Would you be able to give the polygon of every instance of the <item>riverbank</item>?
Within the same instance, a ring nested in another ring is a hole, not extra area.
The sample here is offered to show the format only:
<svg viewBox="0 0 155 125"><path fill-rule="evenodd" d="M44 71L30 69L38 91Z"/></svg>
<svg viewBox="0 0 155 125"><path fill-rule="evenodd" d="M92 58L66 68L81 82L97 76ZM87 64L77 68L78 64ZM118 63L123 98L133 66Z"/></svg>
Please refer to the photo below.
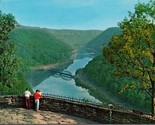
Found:
<svg viewBox="0 0 155 125"><path fill-rule="evenodd" d="M38 66L34 66L30 68L32 71L39 70L48 70L60 67L63 67L61 69L67 66L68 66L68 64L72 63L72 61L76 58L77 54L77 50L73 50L70 58L64 62L53 64L44 65Z"/></svg>
<svg viewBox="0 0 155 125"><path fill-rule="evenodd" d="M45 65L30 67L30 71L26 72L25 76L28 82L32 87L32 88L36 86L42 82L44 80L54 74L51 72L56 69L56 70L60 70L59 71L64 69L68 67L71 63L72 64L74 59L76 58L77 54L77 50L73 50L75 51L72 51L72 55L71 55L70 59L66 60L65 62L53 64Z"/></svg>
<svg viewBox="0 0 155 125"><path fill-rule="evenodd" d="M98 86L93 82L89 80L82 70L78 70L78 72L76 72L75 78L74 78L76 82L76 85L84 88L88 89L90 94L91 95L99 100L104 104L102 105L109 106L107 105L112 104L116 107L115 108L119 109L123 110L121 109L126 109L128 108L125 104L115 97L110 94L109 93L108 91L103 88L102 88L99 86Z"/></svg>

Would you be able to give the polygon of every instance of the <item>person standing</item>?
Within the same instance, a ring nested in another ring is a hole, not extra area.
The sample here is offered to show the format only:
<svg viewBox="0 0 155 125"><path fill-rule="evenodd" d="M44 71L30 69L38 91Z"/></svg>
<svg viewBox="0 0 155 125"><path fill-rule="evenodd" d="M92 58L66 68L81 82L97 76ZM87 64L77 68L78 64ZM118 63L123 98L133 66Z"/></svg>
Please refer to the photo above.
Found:
<svg viewBox="0 0 155 125"><path fill-rule="evenodd" d="M27 87L26 90L24 92L25 100L26 108L29 109L31 108L30 101L30 99L31 93L28 89Z"/></svg>
<svg viewBox="0 0 155 125"><path fill-rule="evenodd" d="M41 94L39 92L41 91L37 90L36 91L34 94L35 106L35 110L38 111L39 110L39 106L40 98L42 98Z"/></svg>

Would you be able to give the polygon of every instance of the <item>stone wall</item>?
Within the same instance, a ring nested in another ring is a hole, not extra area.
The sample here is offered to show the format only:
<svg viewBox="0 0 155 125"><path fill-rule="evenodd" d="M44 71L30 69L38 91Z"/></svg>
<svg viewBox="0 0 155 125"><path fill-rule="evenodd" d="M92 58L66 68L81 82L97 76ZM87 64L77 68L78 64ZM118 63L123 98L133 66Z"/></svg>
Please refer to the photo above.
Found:
<svg viewBox="0 0 155 125"><path fill-rule="evenodd" d="M97 106L87 103L82 103L79 101L73 101L65 99L53 98L52 98L48 96L43 96L40 103L40 110L44 110L56 112L63 113L84 118L89 119L96 121L100 123L106 123L106 124L110 123L110 110L107 108ZM140 123L147 124L151 124L155 123L155 119L154 121L151 117L147 117L144 115L136 114L130 111L131 112L116 111L118 110L113 109L112 112L112 118L111 123L124 124L136 124ZM24 96L0 96L0 108L9 108L20 107L25 108ZM32 96L31 98L31 105L34 110L34 101Z"/></svg>

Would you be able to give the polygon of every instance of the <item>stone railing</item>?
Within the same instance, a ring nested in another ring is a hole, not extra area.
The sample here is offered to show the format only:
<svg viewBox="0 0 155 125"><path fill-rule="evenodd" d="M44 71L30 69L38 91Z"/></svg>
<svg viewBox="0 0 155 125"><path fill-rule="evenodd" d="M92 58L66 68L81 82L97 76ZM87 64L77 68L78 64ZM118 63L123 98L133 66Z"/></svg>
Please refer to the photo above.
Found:
<svg viewBox="0 0 155 125"><path fill-rule="evenodd" d="M75 101L63 98L59 98L48 96L43 96L40 103L40 110L44 110L56 112L63 113L84 118L89 119L96 121L100 123L108 123L127 124L139 124L137 123L145 124L151 124L155 123L155 119L154 121L151 117L146 116L143 114L137 114L132 112L118 111L114 109L105 108L100 105L87 102L84 102L76 100ZM20 107L25 108L25 101L23 96L16 96L10 95L8 96L0 96L0 108L9 108ZM31 100L31 108L35 109L34 108L34 100L32 95Z"/></svg>

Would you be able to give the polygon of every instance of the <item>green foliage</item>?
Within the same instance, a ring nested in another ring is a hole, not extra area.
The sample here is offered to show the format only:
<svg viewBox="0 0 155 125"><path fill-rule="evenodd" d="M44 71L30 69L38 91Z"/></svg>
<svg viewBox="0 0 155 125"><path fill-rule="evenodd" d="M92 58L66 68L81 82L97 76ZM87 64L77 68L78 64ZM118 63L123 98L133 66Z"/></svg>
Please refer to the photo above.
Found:
<svg viewBox="0 0 155 125"><path fill-rule="evenodd" d="M26 82L22 76L21 62L17 56L15 52L15 44L9 40L10 38L10 32L16 27L17 23L15 20L14 16L10 14L4 14L0 12L0 94L7 94L11 93L14 94L18 94L24 91L25 88L28 87L30 88ZM22 84L21 82L22 80Z"/></svg>
<svg viewBox="0 0 155 125"><path fill-rule="evenodd" d="M108 46L104 46L103 49L104 56L106 60L115 66L115 76L118 78L124 78L128 80L128 85L129 83L132 87L132 83L136 83L138 87L138 89L141 89L146 91L152 96L150 97L155 97L154 93L155 75L155 54L154 56L155 50L154 51L155 45L154 43L155 39L155 35L154 37L155 31L154 17L155 7L155 2L151 1L147 4L138 3L135 7L135 12L133 13L129 12L129 18L125 18L119 25L122 31L122 34L114 36L109 43ZM125 87L128 88L130 87Z"/></svg>
<svg viewBox="0 0 155 125"><path fill-rule="evenodd" d="M9 38L9 34L12 29L15 28L16 22L14 17L10 14L2 14L0 11L0 31L1 29L0 36L0 84L6 85L6 86L10 87L15 84L16 84L17 80L17 78L16 77L19 71L19 63L18 59L15 54L14 51L14 44L11 43L7 41Z"/></svg>
<svg viewBox="0 0 155 125"><path fill-rule="evenodd" d="M3 48L3 52L0 55L0 60L1 58L0 62L1 66L0 69L1 73L0 71L1 80L0 78L1 83L11 87L11 86L15 84L17 80L17 75L20 69L19 64L20 66L19 62L20 63L18 59L15 54L14 49L14 45L12 43L6 42L1 42L1 45L0 43L1 51Z"/></svg>
<svg viewBox="0 0 155 125"><path fill-rule="evenodd" d="M3 14L0 10L0 42L2 42L3 40L3 42L8 40L9 38L9 34L12 29L16 27L15 26L17 22L15 20L14 16L11 14Z"/></svg>
<svg viewBox="0 0 155 125"><path fill-rule="evenodd" d="M23 73L19 73L17 76L18 79L17 80L16 84L12 85L14 86L8 87L1 84L0 85L0 95L18 95L23 94L23 93L27 87L33 94L33 92L32 87L28 84L25 78L22 74Z"/></svg>
<svg viewBox="0 0 155 125"><path fill-rule="evenodd" d="M96 30L47 30L52 34L58 39L64 42L72 47L72 48L77 49L78 49L84 46L88 43L93 39L95 38L102 33L102 31Z"/></svg>
<svg viewBox="0 0 155 125"><path fill-rule="evenodd" d="M58 62L63 62L68 59L70 58L72 52L72 48L63 42L57 39L51 34L47 31L40 28L21 27L20 28L16 28L11 34L12 38L11 40L17 45L16 50L17 54L24 60L25 60L28 65L30 66L45 65L50 64L54 64Z"/></svg>
<svg viewBox="0 0 155 125"><path fill-rule="evenodd" d="M116 106L118 102L122 103L124 106L128 108L141 110L146 112L150 112L151 110L151 103L149 95L140 90L134 89L129 89L129 87L131 87L132 86L134 81L131 79L118 79L115 77L113 77L114 69L114 68L111 64L103 63L104 58L101 56L99 56L90 61L88 65L83 69L82 70L86 75L90 81L92 81L96 87L96 89L94 92L91 87L87 86L86 87L84 83L81 83L81 79L80 81L77 81L80 85L88 89L93 96L101 100L102 102L111 103L113 103L108 100L105 100L107 99L103 97L106 96L98 90L98 88L103 90L107 92L111 99L112 96L117 102L114 101ZM128 89L121 94L120 93L122 88L124 87L127 86L128 88ZM131 82L132 84L130 84Z"/></svg>
<svg viewBox="0 0 155 125"><path fill-rule="evenodd" d="M116 27L112 27L114 28L109 28L102 32L97 36L85 45L82 49L82 51L94 52L95 53L98 55L99 55L102 53L101 46L104 44L105 45L109 42L112 37L113 36L117 34L120 34L121 32L120 28Z"/></svg>
<svg viewBox="0 0 155 125"><path fill-rule="evenodd" d="M15 42L17 44L16 51L19 56L24 60L27 61L26 63L31 66L43 65L59 63L63 62L69 59L71 55L73 50L77 49L83 46L87 43L93 38L101 32L102 31L94 31L66 30L55 30L42 28L38 28L21 26L15 29L11 32L11 40Z"/></svg>
<svg viewBox="0 0 155 125"><path fill-rule="evenodd" d="M153 36L155 31L155 25L148 18L146 14L144 17L143 13L139 13L139 9L139 8L144 7L146 7L142 4L138 4L136 7L138 10L133 14L129 14L130 19L124 19L119 25L122 30L123 31L121 35L118 35L114 37L113 38L110 42L108 47L103 46L104 55L107 60L111 63L115 65L116 69L115 75L118 77L132 77L139 81L142 85L142 89L149 89L151 85L151 83L150 79L154 80L154 57L152 53L154 52L155 45L154 44L154 40Z"/></svg>

